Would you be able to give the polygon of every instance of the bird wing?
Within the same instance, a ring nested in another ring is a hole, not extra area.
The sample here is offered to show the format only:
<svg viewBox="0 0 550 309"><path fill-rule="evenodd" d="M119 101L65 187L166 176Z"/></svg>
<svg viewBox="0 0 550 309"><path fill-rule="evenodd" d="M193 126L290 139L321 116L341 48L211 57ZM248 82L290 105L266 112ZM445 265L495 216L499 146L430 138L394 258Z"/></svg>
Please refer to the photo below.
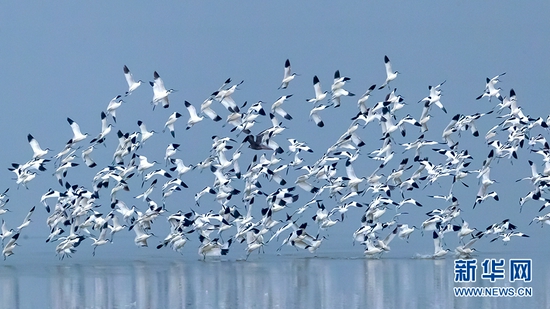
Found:
<svg viewBox="0 0 550 309"><path fill-rule="evenodd" d="M124 65L124 70L125 78L129 87L133 85L135 82L132 75L130 71L126 65Z"/></svg>
<svg viewBox="0 0 550 309"><path fill-rule="evenodd" d="M284 79L288 78L291 74L291 68L290 61L287 59L285 63L284 74L284 78L282 79Z"/></svg>
<svg viewBox="0 0 550 309"><path fill-rule="evenodd" d="M31 147L34 153L39 153L43 151L40 146L36 139L30 134L28 136L28 140Z"/></svg>
<svg viewBox="0 0 550 309"><path fill-rule="evenodd" d="M393 74L393 73L390 60L389 59L386 55L385 58L385 67L387 76L389 76Z"/></svg>
<svg viewBox="0 0 550 309"><path fill-rule="evenodd" d="M185 101L185 105L189 113L191 118L198 118L198 116L195 107L192 105L187 101Z"/></svg>

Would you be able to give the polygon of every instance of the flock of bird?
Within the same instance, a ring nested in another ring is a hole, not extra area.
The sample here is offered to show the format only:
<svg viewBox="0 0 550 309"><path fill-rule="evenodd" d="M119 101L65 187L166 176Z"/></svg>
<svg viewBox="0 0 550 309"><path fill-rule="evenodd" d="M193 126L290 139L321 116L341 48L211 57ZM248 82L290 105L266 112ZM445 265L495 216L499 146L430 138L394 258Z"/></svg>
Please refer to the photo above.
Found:
<svg viewBox="0 0 550 309"><path fill-rule="evenodd" d="M488 79L478 98L493 102L486 113L448 115L441 99L445 82L428 87L428 95L417 102L407 102L392 86L400 73L393 70L389 58L385 55L386 78L379 87L371 85L360 97L345 89L350 78L336 71L330 89L325 91L318 76L313 76L313 98L301 99L291 94L282 95L270 105L261 101L251 104L237 100L236 92L244 81L234 84L228 79L211 92L200 106L184 101L187 112L178 112L181 102L174 103L170 96L176 90L167 88L156 70L151 81L153 114L159 102L165 110L173 110L160 133L147 128L160 126L135 118L135 129L115 132L119 109L121 118L131 117L131 112L120 107L129 103L145 109L139 102L130 102L135 91L144 91L143 80L136 80L127 66L122 69L128 85L124 94L115 96L101 114L101 131L96 135L85 134L72 118L66 117L73 136L55 156L49 148L43 148L33 134L27 134L32 154L25 163L14 164L8 169L14 173L17 187L32 189L32 179L53 174L56 180L40 201L48 215L46 223L50 233L44 240L52 244L59 258L70 257L83 245L92 245L94 256L99 247L117 245L117 233L133 233L135 245L142 247L170 248L183 254L189 246L197 248L200 257L227 255L231 247L241 243L247 258L254 251L262 252L265 245L274 245L278 251L288 247L315 253L325 241L332 241L329 231L346 221L358 227L348 241L364 246L364 256L377 258L390 251L390 244L396 237L404 242L418 234L427 235L434 244L434 253L421 256L428 258L441 258L452 250L457 257L468 258L475 252L475 245L482 239L508 241L530 236L518 231L518 223L504 217L484 228L470 226L461 216L461 207L471 212L489 199L499 200L498 192L492 190L491 168L501 161L518 160L519 152L539 154L545 167L540 173L537 168L541 160L529 160L530 175L517 181L529 181L533 188L519 202L520 206L531 200L541 203L541 211L550 204L550 200L542 197L550 185L550 148L544 137L548 119L527 117L518 103L513 88L506 97L498 85L504 73ZM356 108L351 119L328 120L350 123L347 129L325 149L311 149L307 142L293 138L287 131L294 125L296 129L322 133L328 108ZM179 138L183 120L197 138L205 138L197 127L208 121L221 132L213 137L209 154L202 161L191 164L185 160L185 153L194 149L190 142ZM1 235L4 259L16 253L18 244L35 211L33 206L21 224L2 220ZM482 163L475 160L460 142L462 134L471 134L476 138L485 140L489 150ZM160 134L171 135L172 142L154 158L144 156L147 142ZM444 195L426 195L426 203L406 196L412 191L447 183L451 184ZM291 90L295 79L304 77L292 71L290 61L286 60L279 92ZM283 107L290 104L308 106L313 124L291 116ZM198 192L190 192L187 184L203 173L211 173L211 182ZM80 173L75 169L91 169L96 175L85 185L72 183L70 175ZM437 114L438 118L451 117L443 132L428 130L429 120ZM498 121L484 136L478 131L476 123L490 114ZM456 184L470 186L479 183L476 195L458 197L454 193ZM99 166L94 159L98 151L112 151L112 164ZM357 159L376 161L375 170L366 171L355 168ZM8 211L10 193L8 189L0 195L0 216ZM460 240L457 248L449 248L444 239L448 233L456 234ZM412 223L407 218L409 212L425 212L425 221ZM531 223L550 224L550 213L533 218ZM418 119L402 111L405 106L410 109L421 105ZM153 228L161 225L166 225L164 237L153 236ZM385 94L383 101L372 103L368 97L377 92ZM124 191L140 192L131 198L121 197ZM185 196L194 196L194 204L181 203ZM442 208L429 209L426 204L446 205ZM412 136L416 137L402 144L396 140Z"/></svg>

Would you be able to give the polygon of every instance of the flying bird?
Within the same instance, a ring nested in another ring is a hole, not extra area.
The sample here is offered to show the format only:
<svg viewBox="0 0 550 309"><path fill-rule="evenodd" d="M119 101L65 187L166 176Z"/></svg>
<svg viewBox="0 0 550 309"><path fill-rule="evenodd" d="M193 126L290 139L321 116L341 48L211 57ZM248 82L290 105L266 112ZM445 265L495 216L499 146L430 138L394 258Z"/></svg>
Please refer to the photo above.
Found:
<svg viewBox="0 0 550 309"><path fill-rule="evenodd" d="M152 105L153 103L153 110L160 101L161 103L164 108L168 108L170 103L168 97L168 96L176 90L172 89L166 89L163 81L157 72L155 70L154 75L154 82L149 82L153 89L153 98L151 102Z"/></svg>
<svg viewBox="0 0 550 309"><path fill-rule="evenodd" d="M315 97L307 100L307 102L312 103L317 103L323 100L327 95L328 91L324 91L324 93L321 89L321 85L319 80L317 76L314 76L313 79L313 84L315 95Z"/></svg>
<svg viewBox="0 0 550 309"><path fill-rule="evenodd" d="M280 86L279 89L286 89L291 81L299 74L293 73L291 71L291 65L289 60L288 58L285 62L284 75Z"/></svg>
<svg viewBox="0 0 550 309"><path fill-rule="evenodd" d="M389 85L390 82L396 79L396 78L399 73L398 71L393 71L392 68L390 60L387 55L384 57L384 61L386 72L386 78L385 82L377 89L382 89L388 85Z"/></svg>
<svg viewBox="0 0 550 309"><path fill-rule="evenodd" d="M127 81L128 86L128 90L125 95L127 96L129 95L140 86L143 82L142 80L135 81L130 71L126 65L124 65L123 69L126 81Z"/></svg>

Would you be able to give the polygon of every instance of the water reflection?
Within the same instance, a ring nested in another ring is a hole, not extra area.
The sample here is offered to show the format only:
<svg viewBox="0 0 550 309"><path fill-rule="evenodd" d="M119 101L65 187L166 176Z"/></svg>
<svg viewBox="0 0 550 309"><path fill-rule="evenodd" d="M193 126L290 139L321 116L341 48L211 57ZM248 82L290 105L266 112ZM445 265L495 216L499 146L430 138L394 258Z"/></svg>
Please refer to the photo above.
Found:
<svg viewBox="0 0 550 309"><path fill-rule="evenodd" d="M0 297L2 308L20 308L19 301L19 295L20 297L19 289L18 278L16 274L17 272L15 268L10 266L7 266L2 268L0 279Z"/></svg>
<svg viewBox="0 0 550 309"><path fill-rule="evenodd" d="M299 308L425 308L440 308L487 305L493 307L505 299L478 299L454 298L453 293L453 260L382 259L378 260L280 257L275 257L252 261L137 261L125 264L112 265L106 264L93 265L79 264L47 266L42 274L31 274L22 267L0 267L0 308L24 308L33 306L31 299L39 297L39 307L62 308ZM549 283L544 279L535 290L535 297L520 300L534 305L548 303L544 292Z"/></svg>

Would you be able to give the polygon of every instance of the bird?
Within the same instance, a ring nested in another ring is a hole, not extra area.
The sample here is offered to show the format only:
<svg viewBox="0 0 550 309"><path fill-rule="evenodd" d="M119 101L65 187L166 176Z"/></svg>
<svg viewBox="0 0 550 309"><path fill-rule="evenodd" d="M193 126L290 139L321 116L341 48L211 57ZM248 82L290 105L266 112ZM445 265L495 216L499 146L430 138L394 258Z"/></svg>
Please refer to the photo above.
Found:
<svg viewBox="0 0 550 309"><path fill-rule="evenodd" d="M24 219L21 225L19 225L16 229L17 233L21 233L19 232L24 228L29 226L31 222L31 217L34 212L35 208L35 206L33 206L28 213Z"/></svg>
<svg viewBox="0 0 550 309"><path fill-rule="evenodd" d="M494 200L499 201L499 198L497 193L493 191L494 192L487 192L488 187L496 182L490 178L490 169L488 169L480 176L482 176L481 183L480 187L476 196L476 199L473 207L475 208L476 205L479 204L491 196Z"/></svg>
<svg viewBox="0 0 550 309"><path fill-rule="evenodd" d="M492 242L500 238L501 238L505 245L511 240L511 237L530 237L530 236L521 232L509 232L505 233L502 233L498 235L499 236L495 238L490 241Z"/></svg>
<svg viewBox="0 0 550 309"><path fill-rule="evenodd" d="M168 145L165 152L165 156L164 159L166 163L166 166L172 159L172 158L176 153L180 146L181 145L176 143L172 143Z"/></svg>
<svg viewBox="0 0 550 309"><path fill-rule="evenodd" d="M397 71L393 71L392 68L390 60L386 54L384 57L384 61L386 72L386 78L385 82L377 89L382 89L386 87L391 81L395 80L397 76L400 73Z"/></svg>
<svg viewBox="0 0 550 309"><path fill-rule="evenodd" d="M146 125L140 120L137 121L138 126L140 129L141 138L140 141L140 146L142 146L145 142L147 140L153 136L156 132L154 130L148 131Z"/></svg>
<svg viewBox="0 0 550 309"><path fill-rule="evenodd" d="M141 247L147 247L148 245L147 240L154 235L151 233L147 233L143 227L138 223L140 222L136 222L133 226L133 230L134 230L136 235L134 239L134 242L136 246Z"/></svg>
<svg viewBox="0 0 550 309"><path fill-rule="evenodd" d="M346 172L348 180L348 186L352 192L359 192L358 185L367 179L364 177L360 178L356 176L355 172L350 160L348 158L345 163L346 168Z"/></svg>
<svg viewBox="0 0 550 309"><path fill-rule="evenodd" d="M290 152L303 151L312 153L314 151L304 142L299 142L298 140L291 138L286 139L288 140L290 144L288 147L288 148Z"/></svg>
<svg viewBox="0 0 550 309"><path fill-rule="evenodd" d="M374 84L372 85L371 85L365 93L359 98L357 103L360 110L360 114L364 114L368 112L368 107L366 106L366 102L369 98L372 92L376 87L376 85Z"/></svg>
<svg viewBox="0 0 550 309"><path fill-rule="evenodd" d="M201 245L198 252L201 257L205 260L207 256L212 256L217 257L228 254L229 248L232 243L233 239L229 239L224 243L220 243L219 239L215 239L211 240L201 235L200 234L199 239Z"/></svg>
<svg viewBox="0 0 550 309"><path fill-rule="evenodd" d="M140 86L143 82L142 80L135 81L130 71L126 65L124 65L123 69L126 81L127 81L128 87L128 91L124 94L127 96L129 95Z"/></svg>
<svg viewBox="0 0 550 309"><path fill-rule="evenodd" d="M320 111L325 110L325 109L330 106L321 104L321 105L318 106L311 109L311 110L309 113L309 118L320 128L324 127L326 125L325 124L321 118L321 117L319 114Z"/></svg>
<svg viewBox="0 0 550 309"><path fill-rule="evenodd" d="M17 244L16 242L18 239L20 234L18 233L17 233L13 235L8 242L4 247L2 251L2 254L4 258L5 261L7 257L12 255L15 253L13 252Z"/></svg>
<svg viewBox="0 0 550 309"><path fill-rule="evenodd" d="M109 228L108 222L105 222L103 226L100 229L100 233L98 238L91 237L94 243L90 244L94 247L93 250L92 255L95 256L95 253L98 246L106 245L107 244L111 242L107 237L107 232L109 232Z"/></svg>
<svg viewBox="0 0 550 309"><path fill-rule="evenodd" d="M433 231L433 238L434 244L435 250L434 248L434 253L432 256L432 258L439 258L444 256L451 250L449 249L443 249L442 244L441 237L437 231Z"/></svg>
<svg viewBox="0 0 550 309"><path fill-rule="evenodd" d="M169 117L164 126L164 128L163 132L167 129L169 130L173 138L174 137L175 139L175 128L174 124L179 117L183 116L179 113L177 112L173 112Z"/></svg>
<svg viewBox="0 0 550 309"><path fill-rule="evenodd" d="M343 87L348 80L349 82L350 78L348 77L341 77L340 75L340 71L336 70L334 74L334 79L333 83L331 87L331 94L332 92L331 101L333 106L335 107L339 107L340 105L340 100L342 96L355 96L355 94L343 89Z"/></svg>
<svg viewBox="0 0 550 309"><path fill-rule="evenodd" d="M178 177L194 169L196 167L192 165L190 165L186 166L183 161L183 160L178 158L176 159L170 159L170 162L176 166L170 168L170 171L174 172L174 171L178 173Z"/></svg>
<svg viewBox="0 0 550 309"><path fill-rule="evenodd" d="M368 239L364 242L366 246L366 248L364 251L364 255L368 257L380 257L380 256L384 251L383 249L374 245L373 241L369 238L366 238Z"/></svg>
<svg viewBox="0 0 550 309"><path fill-rule="evenodd" d="M68 170L73 167L75 167L79 165L78 163L68 162L62 165L57 168L54 174L56 177L61 186L63 186L63 179L66 175Z"/></svg>
<svg viewBox="0 0 550 309"><path fill-rule="evenodd" d="M110 240L108 240L112 243L113 242L114 234L115 234L127 228L127 225L125 224L121 224L121 223L118 216L114 215L111 220L112 224L113 225L109 224L107 226L110 232Z"/></svg>
<svg viewBox="0 0 550 309"><path fill-rule="evenodd" d="M426 97L419 101L420 102L424 102L426 103L428 108L432 105L434 104L440 108L443 112L447 113L447 111L443 105L440 101L441 97L441 86L447 81L444 81L439 84L435 86L428 86L428 89L430 92L429 96Z"/></svg>
<svg viewBox="0 0 550 309"><path fill-rule="evenodd" d="M189 113L190 117L187 123L186 131L192 127L199 122L203 120L203 118L202 116L198 116L195 108L192 104L187 101L184 102L184 103Z"/></svg>
<svg viewBox="0 0 550 309"><path fill-rule="evenodd" d="M341 103L341 97L344 96L355 96L355 94L346 90L342 88L339 88L334 91L331 97L332 106L337 107L339 107Z"/></svg>
<svg viewBox="0 0 550 309"><path fill-rule="evenodd" d="M33 151L33 159L39 159L43 157L47 154L50 149L48 148L42 149L39 144L37 140L30 134L28 134L27 137L29 143Z"/></svg>
<svg viewBox="0 0 550 309"><path fill-rule="evenodd" d="M195 202L198 206L199 202L198 204L199 199L207 193L211 194L215 194L217 193L215 190L208 186L207 185L204 189L199 192L196 193L194 197L195 201Z"/></svg>
<svg viewBox="0 0 550 309"><path fill-rule="evenodd" d="M281 106L284 102L285 101L291 97L292 97L292 94L288 95L286 95L282 96L275 101L272 105L271 110L276 113L288 120L292 120L292 118L290 114L283 110Z"/></svg>
<svg viewBox="0 0 550 309"><path fill-rule="evenodd" d="M213 98L209 98L203 101L200 108L201 109L201 113L205 115L215 122L221 121L222 119L211 107L212 101L213 103Z"/></svg>
<svg viewBox="0 0 550 309"><path fill-rule="evenodd" d="M386 252L391 250L389 246L390 242L394 239L398 232L399 227L395 227L390 234L389 234L382 240L379 239L377 243L377 247L379 247Z"/></svg>
<svg viewBox="0 0 550 309"><path fill-rule="evenodd" d="M139 160L139 162L137 166L137 169L138 173L142 174L145 170L152 168L157 162L155 161L149 162L147 157L143 155L136 155L136 156Z"/></svg>
<svg viewBox="0 0 550 309"><path fill-rule="evenodd" d="M81 235L71 234L68 236L59 238L60 242L56 247L56 254L60 256L60 260L66 257L71 257L71 254L75 253L77 248L80 244L86 237Z"/></svg>
<svg viewBox="0 0 550 309"><path fill-rule="evenodd" d="M291 69L291 65L289 59L286 59L285 64L284 71L284 75L280 87L279 85L279 89L286 89L291 81L295 78L298 74L292 72Z"/></svg>
<svg viewBox="0 0 550 309"><path fill-rule="evenodd" d="M118 200L115 200L110 207L114 209L123 216L123 220L128 223L131 224L135 221L134 216L138 215L137 214L135 205L130 208L122 201Z"/></svg>
<svg viewBox="0 0 550 309"><path fill-rule="evenodd" d="M50 233L47 239L46 238L46 243L50 242L54 242L58 240L59 240L60 235L64 233L66 231L59 227L56 228L54 228Z"/></svg>
<svg viewBox="0 0 550 309"><path fill-rule="evenodd" d="M216 100L222 104L229 112L234 113L239 113L240 110L235 101L231 96L238 88L244 81L244 80L234 85L227 89L223 89L227 84L231 82L231 79L227 79L223 85L216 91L211 94L214 98Z"/></svg>
<svg viewBox="0 0 550 309"><path fill-rule="evenodd" d="M471 234L478 229L474 228L470 228L468 222L462 220L463 222L461 228L458 232L457 234L460 239L462 240L463 238L464 237Z"/></svg>
<svg viewBox="0 0 550 309"><path fill-rule="evenodd" d="M152 87L153 91L153 98L151 102L153 105L153 110L160 101L162 104L163 108L168 108L170 103L168 97L168 96L176 90L172 89L166 89L163 81L157 72L158 71L154 71L154 82L149 82Z"/></svg>
<svg viewBox="0 0 550 309"><path fill-rule="evenodd" d="M404 240L407 240L411 237L409 236L418 228L415 226L409 227L409 225L407 224L399 224L398 226L400 229L398 233L398 237Z"/></svg>
<svg viewBox="0 0 550 309"><path fill-rule="evenodd" d="M100 144L104 143L105 139L106 136L111 132L112 128L112 124L107 124L107 117L105 113L101 111L101 118L102 128L100 134L89 142L91 143L95 143Z"/></svg>
<svg viewBox="0 0 550 309"><path fill-rule="evenodd" d="M315 97L310 99L307 99L307 102L312 103L317 103L321 101L327 96L328 92L329 91L324 91L324 93L321 89L321 85L318 77L315 75L313 78L313 88L314 86Z"/></svg>
<svg viewBox="0 0 550 309"><path fill-rule="evenodd" d="M4 239L8 238L15 234L15 230L13 229L9 229L7 228L5 220L2 219L2 223L1 230L0 238L1 238L3 243Z"/></svg>
<svg viewBox="0 0 550 309"><path fill-rule="evenodd" d="M165 183L162 188L163 191L172 186L182 187L184 188L188 188L188 185L180 179L178 178L173 178ZM170 174L166 173L163 175L166 176ZM162 170L158 171L161 172L162 172ZM170 178L172 177L167 177Z"/></svg>
<svg viewBox="0 0 550 309"><path fill-rule="evenodd" d="M117 109L121 106L124 101L121 99L121 95L118 95L112 99L111 99L106 110L108 114L112 117L114 122L116 123L116 113Z"/></svg>
<svg viewBox="0 0 550 309"><path fill-rule="evenodd" d="M83 134L80 129L80 126L70 118L66 118L73 132L73 136L69 141L67 144L73 145L85 139L88 135L88 133Z"/></svg>
<svg viewBox="0 0 550 309"><path fill-rule="evenodd" d="M503 99L500 93L501 88L495 88L495 85L500 81L498 77L505 75L506 73L505 71L504 73L497 75L491 79L487 78L486 81L486 87L484 92L475 99L478 100L484 97L488 97L490 102L491 98L491 97L495 97L500 100L499 101L503 102Z"/></svg>
<svg viewBox="0 0 550 309"><path fill-rule="evenodd" d="M146 174L143 178L142 186L142 188L144 184L151 179L156 176L163 176L169 179L173 178L172 177L166 170L162 169L157 169ZM156 178L155 180L157 180ZM156 184L156 181L155 182Z"/></svg>
<svg viewBox="0 0 550 309"><path fill-rule="evenodd" d="M472 248L473 244L478 241L481 237L482 236L475 236L466 243L467 244L457 246L455 249L456 257L461 258L471 258L472 254L477 250L474 248Z"/></svg>
<svg viewBox="0 0 550 309"><path fill-rule="evenodd" d="M255 138L253 135L247 135L243 141L243 143L248 142L249 144L249 148L256 150L273 150L272 148L267 145L263 143L261 135L257 135Z"/></svg>

